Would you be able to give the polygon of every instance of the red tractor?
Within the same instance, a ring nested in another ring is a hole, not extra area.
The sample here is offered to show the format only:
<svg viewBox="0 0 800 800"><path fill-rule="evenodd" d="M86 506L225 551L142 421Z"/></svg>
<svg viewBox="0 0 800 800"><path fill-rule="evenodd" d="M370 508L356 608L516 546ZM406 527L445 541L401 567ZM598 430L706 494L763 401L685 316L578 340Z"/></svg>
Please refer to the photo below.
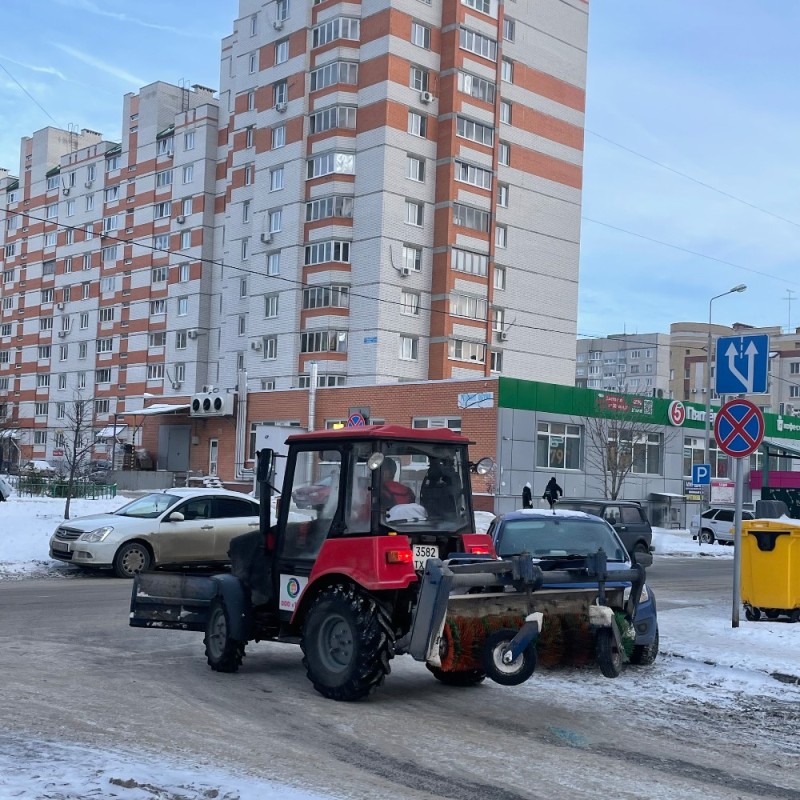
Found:
<svg viewBox="0 0 800 800"><path fill-rule="evenodd" d="M512 686L532 675L536 661L535 641L542 624L542 612L533 613L532 593L549 581L527 556L503 561L496 559L489 535L474 533L471 472L484 474L493 467L491 459L469 462L467 439L447 429L411 429L388 425L306 433L290 436L283 488L275 503L277 520L271 523L273 451L259 452L258 472L261 500L261 530L235 538L230 548L231 572L210 576L155 572L135 576L130 617L131 626L204 631L207 663L219 672L235 672L241 664L248 641L274 640L301 644L306 673L317 691L337 701L362 698L384 682L392 657L406 652L423 661L441 682L467 686L489 677ZM453 658L454 639L444 621L455 604L461 619L480 621L487 613L514 614L518 623L489 635L477 660Z"/></svg>

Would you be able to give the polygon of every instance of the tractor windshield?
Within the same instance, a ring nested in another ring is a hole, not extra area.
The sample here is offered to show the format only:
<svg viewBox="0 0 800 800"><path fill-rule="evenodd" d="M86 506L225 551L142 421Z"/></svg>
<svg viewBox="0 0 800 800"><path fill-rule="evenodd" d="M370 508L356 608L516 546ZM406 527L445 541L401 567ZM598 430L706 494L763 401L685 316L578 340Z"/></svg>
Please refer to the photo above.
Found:
<svg viewBox="0 0 800 800"><path fill-rule="evenodd" d="M464 448L452 445L418 442L385 442L382 448L384 459L379 471L379 496L381 524L401 532L411 532L419 530L454 532L470 525L471 510L468 498L469 475Z"/></svg>

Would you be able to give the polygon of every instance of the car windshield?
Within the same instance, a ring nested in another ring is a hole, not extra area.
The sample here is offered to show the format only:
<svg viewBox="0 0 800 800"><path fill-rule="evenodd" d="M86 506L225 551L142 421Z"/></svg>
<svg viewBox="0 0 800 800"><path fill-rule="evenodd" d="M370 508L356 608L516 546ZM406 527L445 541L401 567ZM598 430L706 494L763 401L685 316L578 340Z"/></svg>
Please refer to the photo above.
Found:
<svg viewBox="0 0 800 800"><path fill-rule="evenodd" d="M550 518L542 518L509 520L502 525L496 546L498 555L503 557L527 552L536 557L562 557L570 555L584 556L595 553L601 548L605 551L609 561L626 561L625 550L614 533L606 524L587 519L554 516Z"/></svg>
<svg viewBox="0 0 800 800"><path fill-rule="evenodd" d="M156 518L181 499L180 497L164 493L153 493L137 499L117 510L113 512L115 515L147 519L151 519Z"/></svg>

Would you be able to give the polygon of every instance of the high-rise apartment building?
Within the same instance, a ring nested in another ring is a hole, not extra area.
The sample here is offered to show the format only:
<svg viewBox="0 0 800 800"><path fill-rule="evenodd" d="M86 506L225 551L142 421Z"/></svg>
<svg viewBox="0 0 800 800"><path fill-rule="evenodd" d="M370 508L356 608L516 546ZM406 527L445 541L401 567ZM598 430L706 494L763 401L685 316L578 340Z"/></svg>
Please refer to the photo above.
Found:
<svg viewBox="0 0 800 800"><path fill-rule="evenodd" d="M222 42L219 95L203 87L183 88L158 82L124 98L121 143L109 142L98 133L45 129L23 139L18 176L0 169L0 406L14 430L28 430L26 456L54 457L68 402L79 395L92 403L94 427L112 424L116 414L141 407L144 397L189 397L207 385L229 390L265 391L308 386L311 361L316 362L319 386L369 386L379 383L504 376L574 383L588 4L583 0L376 0L360 3L241 0L233 34Z"/></svg>
<svg viewBox="0 0 800 800"><path fill-rule="evenodd" d="M321 386L500 374L573 383L574 370L588 5L581 0L499 3L493 0L380 0L364 3L241 0L234 33L222 43L218 171L216 259L225 264L218 292L225 302L213 310L212 327L221 330L218 348L211 348L212 382L230 385L241 367L264 387L305 386L310 359L318 362Z"/></svg>

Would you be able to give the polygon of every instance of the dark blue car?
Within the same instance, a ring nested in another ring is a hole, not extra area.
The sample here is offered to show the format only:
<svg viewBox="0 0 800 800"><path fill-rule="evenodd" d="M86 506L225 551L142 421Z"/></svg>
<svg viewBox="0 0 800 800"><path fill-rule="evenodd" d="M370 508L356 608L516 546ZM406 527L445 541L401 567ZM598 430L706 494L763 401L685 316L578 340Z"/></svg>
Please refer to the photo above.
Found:
<svg viewBox="0 0 800 800"><path fill-rule="evenodd" d="M497 555L502 558L527 552L543 570L568 568L571 562L579 562L602 547L606 554L609 572L631 569L631 561L625 547L612 527L601 518L580 511L527 509L508 513L495 519L487 532L492 536ZM635 638L630 662L639 665L648 665L654 662L658 654L659 640L655 595L645 583L634 620Z"/></svg>

